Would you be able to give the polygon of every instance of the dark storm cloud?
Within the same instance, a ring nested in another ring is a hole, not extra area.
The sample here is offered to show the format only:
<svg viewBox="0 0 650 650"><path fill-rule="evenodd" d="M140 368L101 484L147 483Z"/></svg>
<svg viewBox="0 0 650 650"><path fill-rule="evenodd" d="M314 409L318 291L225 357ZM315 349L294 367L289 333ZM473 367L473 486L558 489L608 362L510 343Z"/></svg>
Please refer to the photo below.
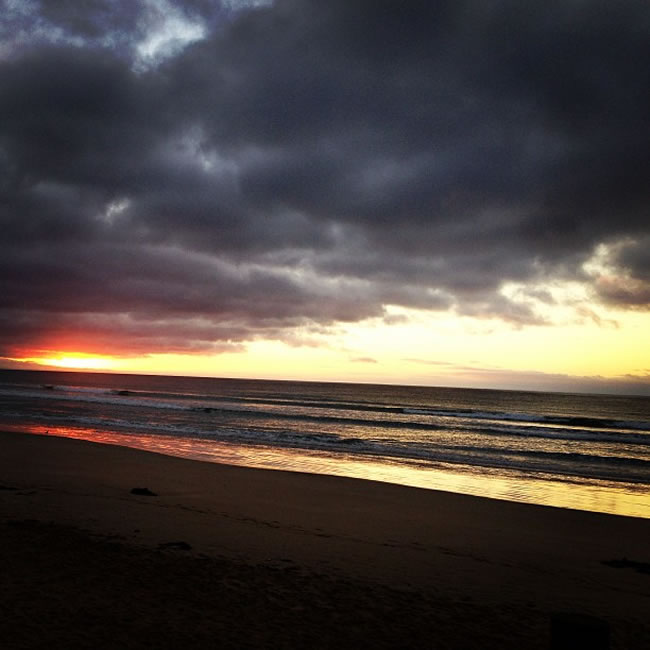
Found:
<svg viewBox="0 0 650 650"><path fill-rule="evenodd" d="M285 0L253 9L252 3L167 2L87 2L4 4L0 58L0 344L4 352L75 338L102 347L110 338L118 350L208 350L265 336L296 342L298 328L316 330L383 314L386 305L454 311L466 315L501 318L519 325L542 322L530 303L510 301L499 292L504 283L559 278L591 282L604 302L646 310L650 301L647 248L650 163L650 86L645 62L650 60L650 10L644 1L604 5L590 2L368 2ZM611 247L609 272L589 275L581 268L601 243Z"/></svg>
<svg viewBox="0 0 650 650"><path fill-rule="evenodd" d="M54 2L46 0L40 3L40 18L52 27L58 27L71 36L78 36L87 39L99 39L112 33L128 34L136 29L137 20L142 14L143 4L126 1L104 0L58 0Z"/></svg>
<svg viewBox="0 0 650 650"><path fill-rule="evenodd" d="M632 308L646 310L650 308L650 236L636 240L629 240L621 242L608 262L615 267L615 272L603 273L598 279L596 286L599 295L606 302L622 305Z"/></svg>
<svg viewBox="0 0 650 650"><path fill-rule="evenodd" d="M618 265L627 270L632 276L645 281L650 281L650 235L641 240L628 242L620 250L617 261Z"/></svg>

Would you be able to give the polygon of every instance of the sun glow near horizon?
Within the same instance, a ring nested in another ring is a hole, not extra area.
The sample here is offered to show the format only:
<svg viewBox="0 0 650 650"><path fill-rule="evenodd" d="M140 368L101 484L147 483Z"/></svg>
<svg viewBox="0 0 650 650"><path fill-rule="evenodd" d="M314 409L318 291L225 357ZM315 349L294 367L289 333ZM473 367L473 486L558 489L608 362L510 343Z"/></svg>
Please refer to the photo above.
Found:
<svg viewBox="0 0 650 650"><path fill-rule="evenodd" d="M450 314L435 314L395 309L393 325L380 318L342 326L325 334L304 331L293 341L257 339L227 351L194 353L151 349L125 355L117 349L111 354L105 348L95 353L84 344L85 352L48 348L16 354L11 361L13 366L35 369L91 371L142 374L418 385L482 388L650 394L650 350L645 343L649 322L647 314L612 312L608 315L616 318L616 325L603 325L593 321L516 328L493 320L465 318Z"/></svg>
<svg viewBox="0 0 650 650"><path fill-rule="evenodd" d="M119 360L115 358L106 356L87 355L82 353L62 353L47 357L35 357L20 359L20 361L29 362L48 367L76 370L118 370L121 364Z"/></svg>

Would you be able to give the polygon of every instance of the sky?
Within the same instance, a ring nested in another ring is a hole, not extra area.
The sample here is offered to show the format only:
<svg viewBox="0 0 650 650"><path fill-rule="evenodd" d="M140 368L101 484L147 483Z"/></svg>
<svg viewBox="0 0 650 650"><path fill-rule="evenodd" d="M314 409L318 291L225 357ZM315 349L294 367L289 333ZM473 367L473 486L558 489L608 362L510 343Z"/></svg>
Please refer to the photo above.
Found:
<svg viewBox="0 0 650 650"><path fill-rule="evenodd" d="M646 0L423 1L351 0L0 0L0 367L90 369L127 372L650 394L650 5Z"/></svg>

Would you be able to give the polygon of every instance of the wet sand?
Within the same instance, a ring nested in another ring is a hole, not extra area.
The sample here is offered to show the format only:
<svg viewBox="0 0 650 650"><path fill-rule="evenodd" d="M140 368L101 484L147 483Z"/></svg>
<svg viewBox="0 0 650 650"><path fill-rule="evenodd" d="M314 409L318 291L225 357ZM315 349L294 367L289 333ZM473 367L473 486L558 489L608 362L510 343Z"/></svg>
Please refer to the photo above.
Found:
<svg viewBox="0 0 650 650"><path fill-rule="evenodd" d="M76 440L0 432L0 648L281 647L418 647L549 648L551 619L557 612L586 615L610 628L611 648L650 648L650 521L526 505L360 480L217 465Z"/></svg>

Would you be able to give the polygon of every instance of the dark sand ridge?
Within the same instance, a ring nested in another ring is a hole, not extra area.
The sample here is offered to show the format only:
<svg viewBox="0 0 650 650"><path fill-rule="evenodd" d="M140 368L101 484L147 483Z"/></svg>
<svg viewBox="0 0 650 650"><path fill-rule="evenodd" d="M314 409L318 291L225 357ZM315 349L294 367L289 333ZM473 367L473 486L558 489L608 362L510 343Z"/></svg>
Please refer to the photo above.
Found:
<svg viewBox="0 0 650 650"><path fill-rule="evenodd" d="M650 521L526 505L352 479L252 469L197 462L128 449L53 437L0 433L1 598L0 647L171 647L236 646L277 647L330 647L343 642L372 647L549 647L548 619L555 610L584 613L607 620L612 632L612 648L649 648L650 575L643 571L650 559ZM133 487L147 487L158 496L132 495ZM626 558L618 567L603 563Z"/></svg>

